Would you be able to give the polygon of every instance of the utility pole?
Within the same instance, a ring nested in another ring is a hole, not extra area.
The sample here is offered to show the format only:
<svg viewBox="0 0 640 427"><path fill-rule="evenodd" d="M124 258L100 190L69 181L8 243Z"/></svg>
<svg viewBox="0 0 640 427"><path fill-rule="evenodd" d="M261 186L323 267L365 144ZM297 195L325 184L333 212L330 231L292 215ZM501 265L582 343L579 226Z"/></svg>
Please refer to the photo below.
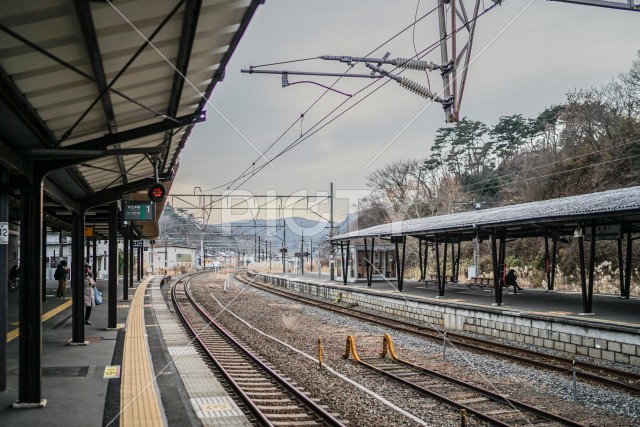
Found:
<svg viewBox="0 0 640 427"><path fill-rule="evenodd" d="M310 244L310 252L309 250L310 256L310 272L314 271L313 270L313 240L311 237Z"/></svg>
<svg viewBox="0 0 640 427"><path fill-rule="evenodd" d="M302 230L301 239L300 254L301 274L302 275L304 275L304 230Z"/></svg>
<svg viewBox="0 0 640 427"><path fill-rule="evenodd" d="M333 238L334 230L333 205L334 194L333 187L333 183L330 183L330 192L329 196L330 200L330 230L329 234L330 252L330 258L329 262L330 266L330 279L331 281L335 280L334 261L334 247L331 241L332 236Z"/></svg>
<svg viewBox="0 0 640 427"><path fill-rule="evenodd" d="M283 228L283 247L284 251L281 252L282 256L283 274L287 273L286 272L286 256L287 252L286 237L286 221L283 216L284 227Z"/></svg>
<svg viewBox="0 0 640 427"><path fill-rule="evenodd" d="M167 231L167 227L165 224L164 248L165 250L164 271L165 276L167 274L168 260L168 250L167 243L168 238Z"/></svg>

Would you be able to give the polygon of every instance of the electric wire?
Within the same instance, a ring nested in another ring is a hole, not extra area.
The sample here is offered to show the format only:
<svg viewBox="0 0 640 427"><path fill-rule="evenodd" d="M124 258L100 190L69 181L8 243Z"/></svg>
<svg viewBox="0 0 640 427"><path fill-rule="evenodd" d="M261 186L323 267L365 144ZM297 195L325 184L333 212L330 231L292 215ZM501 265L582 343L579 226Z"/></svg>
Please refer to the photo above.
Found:
<svg viewBox="0 0 640 427"><path fill-rule="evenodd" d="M417 3L415 12L414 17L414 22L412 32L412 41L413 47L415 54L416 58L418 55L418 53L415 41L415 34L417 19L417 15L418 13L421 0L418 0ZM425 75L426 73L428 88L431 92L431 88L429 74L427 70L425 70Z"/></svg>
<svg viewBox="0 0 640 427"><path fill-rule="evenodd" d="M576 156L563 159L548 163L543 164L517 172L509 174L503 175L498 178L505 178L518 175L557 164L581 158L611 150L629 145L640 142L640 138L628 142L597 150L586 153ZM461 189L464 189L486 183L494 182L494 178L485 180L468 184L462 186Z"/></svg>
<svg viewBox="0 0 640 427"><path fill-rule="evenodd" d="M307 61L321 58L318 56L314 57L311 57L292 60L277 62L267 64L255 65L250 66L250 69L260 68L263 67L277 65Z"/></svg>
<svg viewBox="0 0 640 427"><path fill-rule="evenodd" d="M563 174L598 166L613 163L620 161L627 160L640 157L640 154L636 154L630 156L608 160L606 161L585 165L562 171L555 172L543 175L530 177L519 180L516 182L521 183L526 182L537 179L546 178ZM514 184L513 182L509 182L488 187L484 187L484 189L490 189L499 188Z"/></svg>
<svg viewBox="0 0 640 427"><path fill-rule="evenodd" d="M344 101L321 119L311 128L306 132L304 137L297 139L275 156L270 159L271 162L297 146L334 121L356 106L378 90L379 90L392 80L386 80L373 90L327 122L311 133L315 127L319 125L338 109L352 98L350 98ZM485 14L496 6L495 2L492 6L486 9L475 18L453 31L442 39L448 39L454 34L462 30L467 25ZM431 45L420 52L418 60L430 53L438 47L441 40L438 40ZM354 97L371 86L377 84L378 80L368 84L363 88L353 94ZM266 164L258 166L255 172L257 174L263 169ZM399 68L399 65L391 70L393 71ZM403 73L402 69L398 74ZM249 180L247 178L243 183Z"/></svg>
<svg viewBox="0 0 640 427"><path fill-rule="evenodd" d="M410 28L412 28L416 23L421 21L437 10L437 5L418 19L414 18L414 22L408 25L363 56L369 56L384 46L392 41ZM323 92L301 115L279 138L267 147L268 148L262 152L266 154L290 129L292 127L318 103L341 79L341 77L339 77L330 85L328 89ZM251 167L251 165L241 173L239 177L224 184L213 187L208 190L213 190L233 185L238 181L243 178L245 174ZM346 75L354 66L350 65L345 72ZM276 63L260 65L260 67L268 65L275 65ZM336 108L341 107L345 102L341 102ZM304 59L290 61L296 62L305 60L309 58ZM254 165L260 158L251 163ZM287 63L288 61L284 61L280 63Z"/></svg>

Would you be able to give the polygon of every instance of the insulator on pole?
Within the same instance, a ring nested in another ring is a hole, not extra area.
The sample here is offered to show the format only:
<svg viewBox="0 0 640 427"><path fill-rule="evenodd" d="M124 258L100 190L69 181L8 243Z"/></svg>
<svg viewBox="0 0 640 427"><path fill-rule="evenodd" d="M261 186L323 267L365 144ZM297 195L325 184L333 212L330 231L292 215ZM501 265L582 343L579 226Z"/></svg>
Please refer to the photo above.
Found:
<svg viewBox="0 0 640 427"><path fill-rule="evenodd" d="M406 78L402 77L398 77L396 80L402 87L418 95L428 99L431 99L436 102L442 102L442 99L438 97L432 92L427 88L423 86L418 83Z"/></svg>
<svg viewBox="0 0 640 427"><path fill-rule="evenodd" d="M413 70L429 71L433 71L441 69L441 66L438 65L431 62L420 60L401 58L397 58L389 61L392 65L402 68Z"/></svg>

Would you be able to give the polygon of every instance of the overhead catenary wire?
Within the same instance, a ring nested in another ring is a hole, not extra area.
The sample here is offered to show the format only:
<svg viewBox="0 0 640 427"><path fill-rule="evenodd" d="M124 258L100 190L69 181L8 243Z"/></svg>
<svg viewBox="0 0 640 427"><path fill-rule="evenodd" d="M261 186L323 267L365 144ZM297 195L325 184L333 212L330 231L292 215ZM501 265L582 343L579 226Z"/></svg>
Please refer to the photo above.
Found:
<svg viewBox="0 0 640 427"><path fill-rule="evenodd" d="M303 138L299 138L291 143L291 144L269 160L271 162L281 156L288 151L306 140L356 106L378 90L385 86L390 80L386 80L376 88L359 100L324 124L320 126L323 121L337 110L352 98L346 100L336 107L321 119L316 122L316 124L309 129ZM424 49L420 53L421 55L418 59L423 57L437 48L441 40L439 39L430 46ZM496 4L494 3L493 5L486 9L475 18L468 23L470 23L478 19L489 11L494 8ZM444 39L448 39L455 33L465 28L466 24L459 27L454 31L447 35ZM353 96L357 95L373 85L377 83L377 81L368 84L360 90L356 92ZM256 175L245 175L247 177L242 184L246 183L249 179ZM264 164L256 169L256 174L262 170L266 164ZM397 67L392 70L393 71L400 67ZM312 130L318 126L320 128ZM401 70L398 74L402 74Z"/></svg>
<svg viewBox="0 0 640 427"><path fill-rule="evenodd" d="M359 100L345 110L341 112L323 125L320 124L352 98L345 100L328 113L306 132L304 137L298 138L291 143L283 150L269 160L271 162L297 146L334 121L356 106L378 90L385 86L390 80L386 80L376 88ZM420 59L437 48L441 40L450 38L453 34L458 32L464 28L470 23L479 18L494 8L496 3L483 11L476 17L464 25L462 25L442 39L438 40L428 47L422 50L418 59ZM251 174L244 173L234 181L236 182L243 178L245 178L236 188L236 189L248 181L265 167L269 163L263 163ZM354 97L378 82L376 81L368 84L357 92L353 94ZM428 12L431 13L437 9L437 7ZM392 71L399 67L396 66ZM401 70L398 74L402 73ZM319 128L315 129L318 125Z"/></svg>
<svg viewBox="0 0 640 427"><path fill-rule="evenodd" d="M437 10L437 6L436 6L416 20L399 31L376 47L369 51L365 56L369 56L384 46L392 41L410 28L412 28L416 23L421 21ZM239 175L240 176L224 184L214 187L209 190L222 188L233 185L238 181L243 178L249 167ZM285 134L301 119L299 117L295 122L291 124L283 134L277 139L262 153L265 154L276 144L280 141ZM330 91L327 89L313 102L310 105L302 114L301 116L306 114ZM328 88L333 88L341 79L339 76ZM349 66L350 67L344 72L347 73L354 67ZM277 65L274 63L270 64L264 64L259 66ZM293 60L293 62L302 61L300 60ZM335 108L339 108L342 104ZM287 63L285 61L281 63ZM259 158L255 161L259 161Z"/></svg>

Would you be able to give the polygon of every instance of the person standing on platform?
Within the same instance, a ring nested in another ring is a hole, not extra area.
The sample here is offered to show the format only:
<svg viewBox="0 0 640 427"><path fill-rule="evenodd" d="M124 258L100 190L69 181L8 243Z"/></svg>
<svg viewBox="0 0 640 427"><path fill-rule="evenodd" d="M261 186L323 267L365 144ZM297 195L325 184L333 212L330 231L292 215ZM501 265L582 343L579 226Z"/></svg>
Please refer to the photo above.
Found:
<svg viewBox="0 0 640 427"><path fill-rule="evenodd" d="M518 285L517 280L516 281L517 277L515 270L511 269L510 269L505 279L506 285L507 287L512 286L514 287L514 293L518 290L522 290L522 288Z"/></svg>
<svg viewBox="0 0 640 427"><path fill-rule="evenodd" d="M16 289L17 289L20 274L18 265L13 265L13 266L9 272L9 290L12 291Z"/></svg>
<svg viewBox="0 0 640 427"><path fill-rule="evenodd" d="M85 325L92 325L90 319L92 308L95 304L95 299L94 292L95 282L92 274L90 269L85 271L84 286L84 294L85 316Z"/></svg>
<svg viewBox="0 0 640 427"><path fill-rule="evenodd" d="M58 284L57 295L58 298L64 298L66 290L69 270L67 266L67 262L64 260L62 260L57 267L54 275L54 279L58 280Z"/></svg>

